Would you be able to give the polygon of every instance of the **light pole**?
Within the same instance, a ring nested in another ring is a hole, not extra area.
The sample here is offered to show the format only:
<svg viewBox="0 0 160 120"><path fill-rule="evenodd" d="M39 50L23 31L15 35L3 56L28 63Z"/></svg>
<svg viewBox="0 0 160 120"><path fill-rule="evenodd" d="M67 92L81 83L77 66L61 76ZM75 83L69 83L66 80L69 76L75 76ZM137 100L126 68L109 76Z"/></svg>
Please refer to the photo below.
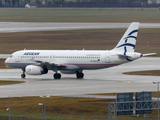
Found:
<svg viewBox="0 0 160 120"><path fill-rule="evenodd" d="M39 106L42 106L42 111L41 116L42 114L42 120L44 119L43 115L44 115L43 107L43 103L38 103Z"/></svg>
<svg viewBox="0 0 160 120"><path fill-rule="evenodd" d="M160 109L159 97L160 97L159 94L159 84L160 82L153 82L153 84L157 84L157 88L158 96L158 120L160 120L160 114L159 111L160 113L159 107Z"/></svg>
<svg viewBox="0 0 160 120"><path fill-rule="evenodd" d="M47 95L43 95L45 96L41 96L39 97L44 98L43 109L43 120L46 120L46 98L49 98L51 96Z"/></svg>

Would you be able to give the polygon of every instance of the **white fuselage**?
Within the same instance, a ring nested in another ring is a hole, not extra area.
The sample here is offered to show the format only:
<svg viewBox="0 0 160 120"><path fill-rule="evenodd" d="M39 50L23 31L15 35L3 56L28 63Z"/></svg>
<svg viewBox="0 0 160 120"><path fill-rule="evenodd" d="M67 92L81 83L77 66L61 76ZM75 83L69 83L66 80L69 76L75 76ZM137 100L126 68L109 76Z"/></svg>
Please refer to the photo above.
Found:
<svg viewBox="0 0 160 120"><path fill-rule="evenodd" d="M28 65L36 65L38 64L34 61L43 61L52 64L52 63L57 65L60 66L60 65L71 66L69 69L72 69L72 66L70 65L74 65L77 66L77 69L87 70L96 69L100 69L109 67L121 64L126 62L127 60L124 58L122 58L117 55L114 52L105 50L104 51L98 50L21 50L23 51L18 51L13 53L5 62L6 65L15 68L24 68ZM62 70L67 70L66 68L60 67L57 69ZM52 66L51 68L47 68L49 69L53 69Z"/></svg>

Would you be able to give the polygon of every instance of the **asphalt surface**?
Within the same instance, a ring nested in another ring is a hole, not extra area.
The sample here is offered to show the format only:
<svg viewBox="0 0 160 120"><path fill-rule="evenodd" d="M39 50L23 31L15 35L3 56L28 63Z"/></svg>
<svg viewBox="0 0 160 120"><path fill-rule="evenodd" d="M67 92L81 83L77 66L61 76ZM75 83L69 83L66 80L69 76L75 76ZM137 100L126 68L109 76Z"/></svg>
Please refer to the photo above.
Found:
<svg viewBox="0 0 160 120"><path fill-rule="evenodd" d="M127 27L131 24L129 23L61 23L57 22L53 23L33 22L0 22L0 33L13 32L22 32L39 31L48 31L67 30L73 30L90 29L108 29L125 28L129 28ZM140 28L160 28L160 23L140 23Z"/></svg>
<svg viewBox="0 0 160 120"><path fill-rule="evenodd" d="M157 85L153 84L153 82L160 82L159 76L154 76L132 75L126 75L121 73L129 71L149 70L153 70L158 69L160 68L160 63L159 65L160 58L145 57L138 60L118 66L106 69L98 70L83 71L85 75L84 79L76 79L75 75L68 75L62 74L62 79L58 80L54 80L53 77L53 72L51 71L47 74L46 75L34 76L27 75L25 80L20 78L21 70L19 69L1 69L0 72L0 79L3 80L13 80L26 81L26 83L11 85L6 85L0 86L0 97L6 97L11 96L9 97L30 96L40 96L44 95L63 96L84 97L98 97L105 98L106 96L89 95L87 94L104 93L109 93L130 92L155 91L157 90Z"/></svg>

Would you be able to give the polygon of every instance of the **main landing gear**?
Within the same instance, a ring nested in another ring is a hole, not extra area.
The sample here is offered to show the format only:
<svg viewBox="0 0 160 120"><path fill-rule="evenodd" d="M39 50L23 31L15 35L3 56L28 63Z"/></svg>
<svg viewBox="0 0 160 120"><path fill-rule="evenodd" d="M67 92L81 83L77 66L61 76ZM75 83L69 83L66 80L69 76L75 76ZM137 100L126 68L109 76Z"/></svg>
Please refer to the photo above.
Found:
<svg viewBox="0 0 160 120"><path fill-rule="evenodd" d="M21 75L21 78L25 78L26 76L23 72Z"/></svg>
<svg viewBox="0 0 160 120"><path fill-rule="evenodd" d="M77 71L76 74L77 79L82 79L84 76L85 75L81 72ZM56 73L53 75L54 79L61 79L61 74L60 73Z"/></svg>
<svg viewBox="0 0 160 120"><path fill-rule="evenodd" d="M82 79L84 76L85 75L81 72L77 71L76 74L77 79Z"/></svg>
<svg viewBox="0 0 160 120"><path fill-rule="evenodd" d="M53 75L54 79L60 79L61 78L61 74L60 73L56 73Z"/></svg>
<svg viewBox="0 0 160 120"><path fill-rule="evenodd" d="M76 71L76 75L77 79L82 79L84 76L85 75L81 72L83 71ZM61 79L61 74L56 72L53 76L55 80L56 79ZM25 72L24 68L23 70L22 68L23 73L21 74L21 78L25 78L26 77Z"/></svg>

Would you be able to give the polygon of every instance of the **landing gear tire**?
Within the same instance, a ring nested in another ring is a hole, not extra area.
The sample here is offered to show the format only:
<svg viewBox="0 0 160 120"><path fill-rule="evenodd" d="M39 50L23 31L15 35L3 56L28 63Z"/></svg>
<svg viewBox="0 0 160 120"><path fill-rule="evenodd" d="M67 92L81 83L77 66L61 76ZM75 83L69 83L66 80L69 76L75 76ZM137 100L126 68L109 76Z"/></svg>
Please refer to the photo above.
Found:
<svg viewBox="0 0 160 120"><path fill-rule="evenodd" d="M84 76L84 74L79 72L78 71L76 75L77 79L82 79Z"/></svg>
<svg viewBox="0 0 160 120"><path fill-rule="evenodd" d="M54 79L60 79L61 78L61 74L60 73L56 73L53 75Z"/></svg>
<svg viewBox="0 0 160 120"><path fill-rule="evenodd" d="M21 78L25 78L27 76L25 74L21 74Z"/></svg>

